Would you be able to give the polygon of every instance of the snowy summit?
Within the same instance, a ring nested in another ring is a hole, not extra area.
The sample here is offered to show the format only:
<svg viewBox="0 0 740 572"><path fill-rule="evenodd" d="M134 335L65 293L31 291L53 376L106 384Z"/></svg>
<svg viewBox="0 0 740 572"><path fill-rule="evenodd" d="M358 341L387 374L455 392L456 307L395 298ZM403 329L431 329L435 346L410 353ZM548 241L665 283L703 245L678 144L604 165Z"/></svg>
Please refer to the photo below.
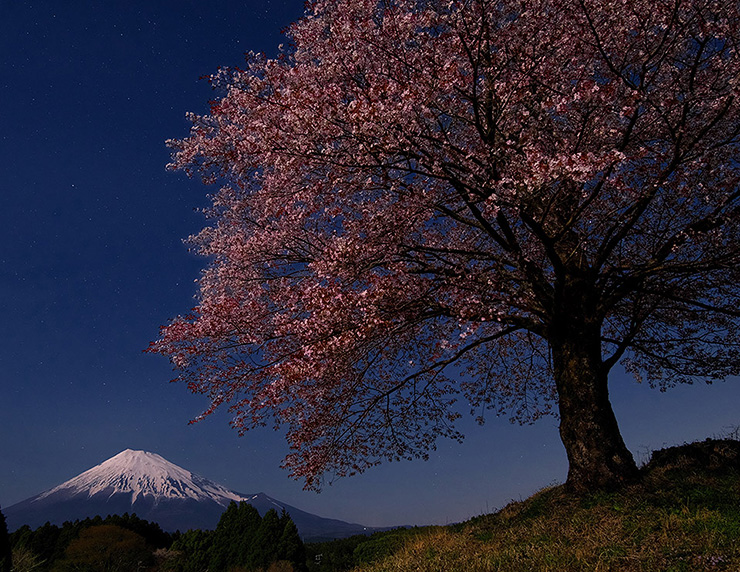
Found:
<svg viewBox="0 0 740 572"><path fill-rule="evenodd" d="M212 500L225 507L232 501L246 500L244 496L238 494L172 463L155 453L126 449L103 463L38 496L37 500L41 500L62 491L67 491L73 494L86 494L91 497L101 493L110 495L130 493L132 506L140 497L151 496L157 502L162 499L192 499L198 501Z"/></svg>

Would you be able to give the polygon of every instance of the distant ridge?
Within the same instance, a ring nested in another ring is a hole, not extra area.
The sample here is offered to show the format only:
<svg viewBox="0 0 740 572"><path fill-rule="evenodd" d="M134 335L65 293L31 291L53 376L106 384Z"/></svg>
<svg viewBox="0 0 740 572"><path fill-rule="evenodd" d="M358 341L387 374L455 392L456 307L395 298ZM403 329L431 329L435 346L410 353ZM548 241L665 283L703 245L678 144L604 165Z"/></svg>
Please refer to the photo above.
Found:
<svg viewBox="0 0 740 572"><path fill-rule="evenodd" d="M288 505L261 493L247 495L235 492L172 463L154 453L127 449L98 465L59 485L30 498L3 509L9 530L15 530L25 524L35 528L47 522L54 524L101 515L134 513L141 518L157 523L166 531L197 529L213 529L229 503L243 501L253 505L262 515L271 508L288 511L304 540L338 538L372 532L377 529L333 519L323 518Z"/></svg>

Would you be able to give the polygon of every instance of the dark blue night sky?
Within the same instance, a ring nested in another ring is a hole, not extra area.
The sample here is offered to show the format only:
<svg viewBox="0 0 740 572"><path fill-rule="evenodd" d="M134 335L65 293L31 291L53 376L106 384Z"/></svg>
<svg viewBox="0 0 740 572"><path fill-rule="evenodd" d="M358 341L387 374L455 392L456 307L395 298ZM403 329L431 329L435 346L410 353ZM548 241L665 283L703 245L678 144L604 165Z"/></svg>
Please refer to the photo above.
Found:
<svg viewBox="0 0 740 572"><path fill-rule="evenodd" d="M195 281L204 261L189 253L182 240L205 224L197 209L207 205L210 188L164 169L170 154L163 141L187 135L186 111L205 112L213 93L202 77L222 66L239 66L247 50L276 54L282 29L304 12L302 0L190 1L130 0L126 2L0 0L0 295L4 307L0 327L0 505L7 506L60 483L127 448L145 449L242 493L263 492L310 512L373 526L454 522L490 510L565 478L566 462L554 418L523 428L493 417L481 428L466 419L461 427L469 435L463 446L442 441L428 462L386 464L359 477L339 481L319 494L305 492L278 467L287 450L281 435L265 429L239 439L222 413L190 427L186 422L200 413L206 402L167 380L173 376L166 359L142 353L164 322L194 305ZM628 445L641 461L650 449L721 434L740 424L740 385L734 380L711 386L680 387L663 394L637 385L617 371L612 381L615 409Z"/></svg>

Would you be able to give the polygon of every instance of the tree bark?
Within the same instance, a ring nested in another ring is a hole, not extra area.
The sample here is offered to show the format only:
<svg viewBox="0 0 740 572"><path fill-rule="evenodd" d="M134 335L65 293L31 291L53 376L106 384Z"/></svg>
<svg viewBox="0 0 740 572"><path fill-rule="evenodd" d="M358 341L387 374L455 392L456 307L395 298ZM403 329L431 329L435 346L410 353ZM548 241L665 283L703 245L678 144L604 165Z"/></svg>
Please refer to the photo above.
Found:
<svg viewBox="0 0 740 572"><path fill-rule="evenodd" d="M566 484L574 492L583 492L614 489L636 480L639 474L632 455L624 443L608 396L608 371L602 361L600 334L600 324L594 324L582 319L574 312L562 320L550 339L555 380L558 394L561 439L565 447L569 463L569 469Z"/></svg>

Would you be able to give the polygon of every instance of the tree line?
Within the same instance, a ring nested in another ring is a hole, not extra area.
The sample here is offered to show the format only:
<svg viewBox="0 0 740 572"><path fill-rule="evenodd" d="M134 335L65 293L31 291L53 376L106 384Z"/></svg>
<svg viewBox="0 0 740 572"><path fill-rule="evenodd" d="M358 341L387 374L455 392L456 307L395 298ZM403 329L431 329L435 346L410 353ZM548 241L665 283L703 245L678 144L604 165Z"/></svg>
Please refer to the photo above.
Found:
<svg viewBox="0 0 740 572"><path fill-rule="evenodd" d="M171 534L162 530L158 524L141 519L134 514L112 515L65 522L60 526L47 523L33 530L27 524L10 534L0 511L0 572L130 572L134 570L178 572L215 572L238 571L305 572L305 548L295 525L287 512L278 513L272 508L262 517L255 508L243 502L239 504L232 502L222 516L215 530L190 530Z"/></svg>
<svg viewBox="0 0 740 572"><path fill-rule="evenodd" d="M252 506L244 502L232 502L222 516L215 531L191 530L179 535L172 545L173 558L164 569L175 572L188 572L240 570L306 571L305 548L294 523L285 509L280 515L274 509L270 509L263 516Z"/></svg>

